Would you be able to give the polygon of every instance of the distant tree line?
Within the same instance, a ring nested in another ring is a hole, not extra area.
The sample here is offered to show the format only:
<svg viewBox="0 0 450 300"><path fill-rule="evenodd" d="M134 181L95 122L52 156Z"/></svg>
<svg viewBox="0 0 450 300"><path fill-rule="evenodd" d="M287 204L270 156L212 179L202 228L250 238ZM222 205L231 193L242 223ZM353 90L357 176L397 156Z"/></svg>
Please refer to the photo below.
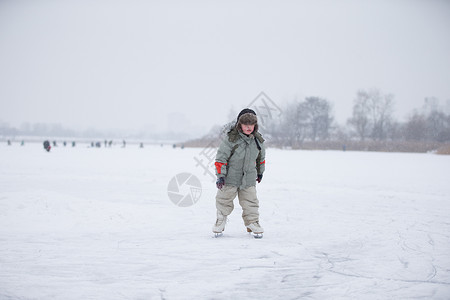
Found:
<svg viewBox="0 0 450 300"><path fill-rule="evenodd" d="M60 137L92 138L123 139L123 138L130 139L162 139L168 137L174 140L183 138L185 136L181 133L172 133L174 132L164 133L156 132L151 129L147 130L132 131L115 129L105 130L90 128L83 130L75 130L67 128L58 123L54 124L44 123L23 123L18 127L14 127L5 122L0 122L0 139L11 139L19 136Z"/></svg>
<svg viewBox="0 0 450 300"><path fill-rule="evenodd" d="M285 106L281 115L278 119L272 119L264 132L275 145L285 147L301 148L306 143L319 143L325 141L338 141L342 142L349 141L386 143L387 142L427 142L446 143L450 142L450 115L445 113L439 106L437 98L426 98L422 109L411 113L405 122L396 121L393 115L394 107L394 94L383 94L378 88L369 90L358 90L353 105L352 114L344 126L338 125L334 119L331 103L326 99L318 97L307 97L302 101L293 102Z"/></svg>
<svg viewBox="0 0 450 300"><path fill-rule="evenodd" d="M77 137L77 133L73 130L65 128L60 124L32 123L24 123L18 128L12 127L8 124L4 122L0 122L0 135L4 136L8 136L12 137L17 136L63 136Z"/></svg>

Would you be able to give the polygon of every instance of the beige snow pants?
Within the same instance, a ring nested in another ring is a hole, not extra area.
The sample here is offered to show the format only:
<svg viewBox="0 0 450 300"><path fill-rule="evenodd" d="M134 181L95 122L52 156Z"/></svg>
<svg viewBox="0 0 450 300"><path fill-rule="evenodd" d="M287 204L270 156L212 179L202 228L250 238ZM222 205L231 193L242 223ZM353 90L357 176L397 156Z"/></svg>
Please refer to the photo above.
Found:
<svg viewBox="0 0 450 300"><path fill-rule="evenodd" d="M219 189L216 196L216 207L222 214L226 216L230 215L234 208L234 204L233 202L237 194L239 201L239 203L243 210L242 217L244 221L245 226L255 222L259 221L259 202L257 198L255 186L248 187L244 189L239 189L238 187L225 185L221 190Z"/></svg>

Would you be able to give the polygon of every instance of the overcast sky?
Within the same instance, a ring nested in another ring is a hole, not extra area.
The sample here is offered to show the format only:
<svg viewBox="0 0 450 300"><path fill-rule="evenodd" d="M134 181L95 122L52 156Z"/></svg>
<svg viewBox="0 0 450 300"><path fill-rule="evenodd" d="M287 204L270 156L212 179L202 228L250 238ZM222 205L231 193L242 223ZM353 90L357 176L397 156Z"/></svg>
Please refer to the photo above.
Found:
<svg viewBox="0 0 450 300"><path fill-rule="evenodd" d="M179 127L195 131L207 130L213 125L227 122L231 106L237 111L249 104L262 90L278 104L308 96L320 96L333 103L336 119L343 124L350 115L357 89L379 88L382 92L395 94L396 117L403 118L414 109L421 106L425 97L435 96L444 104L450 99L450 1L443 0L305 1L75 1L54 0L44 1L12 1L0 0L0 120L16 127L23 122L60 123L64 126L77 129L94 128L142 129L163 131Z"/></svg>

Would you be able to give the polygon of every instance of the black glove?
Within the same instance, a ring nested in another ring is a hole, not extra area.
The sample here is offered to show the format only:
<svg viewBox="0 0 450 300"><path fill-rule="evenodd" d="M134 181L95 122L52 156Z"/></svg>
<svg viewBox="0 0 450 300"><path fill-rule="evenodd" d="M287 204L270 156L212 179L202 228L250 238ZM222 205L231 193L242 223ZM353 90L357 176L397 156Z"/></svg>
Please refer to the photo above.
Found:
<svg viewBox="0 0 450 300"><path fill-rule="evenodd" d="M256 181L259 183L262 181L263 175L264 174L258 174L257 177Z"/></svg>
<svg viewBox="0 0 450 300"><path fill-rule="evenodd" d="M222 189L225 184L225 180L224 177L219 177L216 182L216 185L218 189Z"/></svg>

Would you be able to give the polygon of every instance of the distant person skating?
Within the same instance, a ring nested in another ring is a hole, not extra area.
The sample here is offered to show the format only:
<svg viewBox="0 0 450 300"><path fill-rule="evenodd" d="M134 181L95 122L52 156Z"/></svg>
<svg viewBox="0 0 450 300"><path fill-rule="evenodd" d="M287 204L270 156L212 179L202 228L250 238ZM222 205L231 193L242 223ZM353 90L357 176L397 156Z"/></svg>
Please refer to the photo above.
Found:
<svg viewBox="0 0 450 300"><path fill-rule="evenodd" d="M253 232L256 238L261 238L264 231L259 222L259 201L256 194L256 182L260 183L262 179L265 168L265 154L264 139L258 131L258 126L256 113L252 110L247 108L241 111L238 116L235 126L228 132L222 141L217 152L215 165L216 169L217 180L216 185L218 189L216 197L217 219L212 231L218 236L224 231L226 223L227 217L233 211L234 207L233 200L238 196L240 204L243 210L242 217L248 232Z"/></svg>
<svg viewBox="0 0 450 300"><path fill-rule="evenodd" d="M51 150L51 146L49 141L47 140L43 142L43 146L46 151L49 152Z"/></svg>

